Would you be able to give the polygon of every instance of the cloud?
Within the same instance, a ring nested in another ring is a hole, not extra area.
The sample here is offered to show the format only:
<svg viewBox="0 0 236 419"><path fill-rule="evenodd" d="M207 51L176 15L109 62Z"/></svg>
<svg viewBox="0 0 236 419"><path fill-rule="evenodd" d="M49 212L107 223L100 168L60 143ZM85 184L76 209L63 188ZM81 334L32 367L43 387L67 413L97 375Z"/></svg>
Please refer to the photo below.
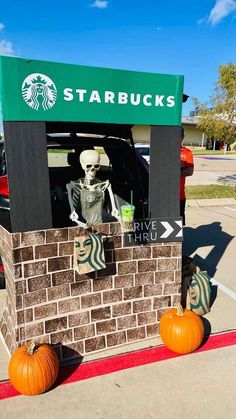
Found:
<svg viewBox="0 0 236 419"><path fill-rule="evenodd" d="M15 53L11 42L6 40L1 40L0 43L0 54L3 55L14 55L14 53Z"/></svg>
<svg viewBox="0 0 236 419"><path fill-rule="evenodd" d="M108 1L104 0L95 0L94 3L90 4L90 7L95 8L102 9L106 9L108 5Z"/></svg>
<svg viewBox="0 0 236 419"><path fill-rule="evenodd" d="M4 29L5 27L5 25L4 24L0 22L0 31Z"/></svg>
<svg viewBox="0 0 236 419"><path fill-rule="evenodd" d="M207 21L213 25L215 25L220 22L223 18L227 16L233 12L236 11L236 1L234 0L216 0L216 2L214 6L210 12L210 14Z"/></svg>

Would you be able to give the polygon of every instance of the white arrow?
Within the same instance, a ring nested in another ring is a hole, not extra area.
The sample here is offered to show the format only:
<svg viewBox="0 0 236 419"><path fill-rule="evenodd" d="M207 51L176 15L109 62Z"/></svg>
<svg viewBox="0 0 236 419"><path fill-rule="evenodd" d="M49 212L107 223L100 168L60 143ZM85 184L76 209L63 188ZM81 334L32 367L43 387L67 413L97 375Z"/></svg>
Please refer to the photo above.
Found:
<svg viewBox="0 0 236 419"><path fill-rule="evenodd" d="M167 238L174 230L168 222L161 222L161 224L165 227L166 231L159 237L161 238Z"/></svg>
<svg viewBox="0 0 236 419"><path fill-rule="evenodd" d="M175 221L176 224L180 227L180 231L179 232L176 236L177 237L182 237L183 236L182 221L181 220L179 221Z"/></svg>

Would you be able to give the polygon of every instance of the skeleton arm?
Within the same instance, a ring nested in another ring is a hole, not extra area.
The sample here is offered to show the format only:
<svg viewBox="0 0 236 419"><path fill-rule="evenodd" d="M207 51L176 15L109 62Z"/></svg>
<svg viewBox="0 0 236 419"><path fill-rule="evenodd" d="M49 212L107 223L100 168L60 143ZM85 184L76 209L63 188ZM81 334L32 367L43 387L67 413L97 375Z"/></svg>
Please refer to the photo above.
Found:
<svg viewBox="0 0 236 419"><path fill-rule="evenodd" d="M121 221L119 210L116 207L115 200L111 185L109 181L108 186L108 190L110 198L112 209L111 215L117 219L119 221Z"/></svg>
<svg viewBox="0 0 236 419"><path fill-rule="evenodd" d="M79 225L80 227L87 228L87 225L79 220L78 214L77 214L75 210L74 205L72 194L72 192L74 187L74 183L72 180L70 183L66 184L66 188L68 192L68 199L71 211L71 213L69 217L72 221Z"/></svg>

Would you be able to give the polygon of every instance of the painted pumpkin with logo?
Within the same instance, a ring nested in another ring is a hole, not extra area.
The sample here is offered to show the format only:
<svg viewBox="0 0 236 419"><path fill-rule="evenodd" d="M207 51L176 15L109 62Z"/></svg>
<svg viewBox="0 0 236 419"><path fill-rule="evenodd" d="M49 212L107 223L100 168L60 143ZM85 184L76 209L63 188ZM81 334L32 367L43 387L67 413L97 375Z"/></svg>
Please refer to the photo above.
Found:
<svg viewBox="0 0 236 419"><path fill-rule="evenodd" d="M183 309L180 303L177 308L173 308L166 311L162 316L160 322L160 334L163 342L166 347L172 351L181 354L185 354L190 353L194 351L201 345L204 335L204 328L203 323L201 319L198 315L191 311L187 309Z"/></svg>

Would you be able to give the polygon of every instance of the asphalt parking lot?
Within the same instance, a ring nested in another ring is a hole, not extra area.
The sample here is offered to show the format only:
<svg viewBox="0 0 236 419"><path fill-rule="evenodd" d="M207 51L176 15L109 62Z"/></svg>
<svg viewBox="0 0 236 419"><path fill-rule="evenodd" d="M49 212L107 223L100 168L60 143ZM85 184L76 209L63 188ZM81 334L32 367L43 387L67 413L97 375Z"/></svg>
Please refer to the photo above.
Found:
<svg viewBox="0 0 236 419"><path fill-rule="evenodd" d="M227 154L225 155L194 155L194 172L193 176L187 178L186 185L202 185L211 184L232 185L236 185L236 154Z"/></svg>

